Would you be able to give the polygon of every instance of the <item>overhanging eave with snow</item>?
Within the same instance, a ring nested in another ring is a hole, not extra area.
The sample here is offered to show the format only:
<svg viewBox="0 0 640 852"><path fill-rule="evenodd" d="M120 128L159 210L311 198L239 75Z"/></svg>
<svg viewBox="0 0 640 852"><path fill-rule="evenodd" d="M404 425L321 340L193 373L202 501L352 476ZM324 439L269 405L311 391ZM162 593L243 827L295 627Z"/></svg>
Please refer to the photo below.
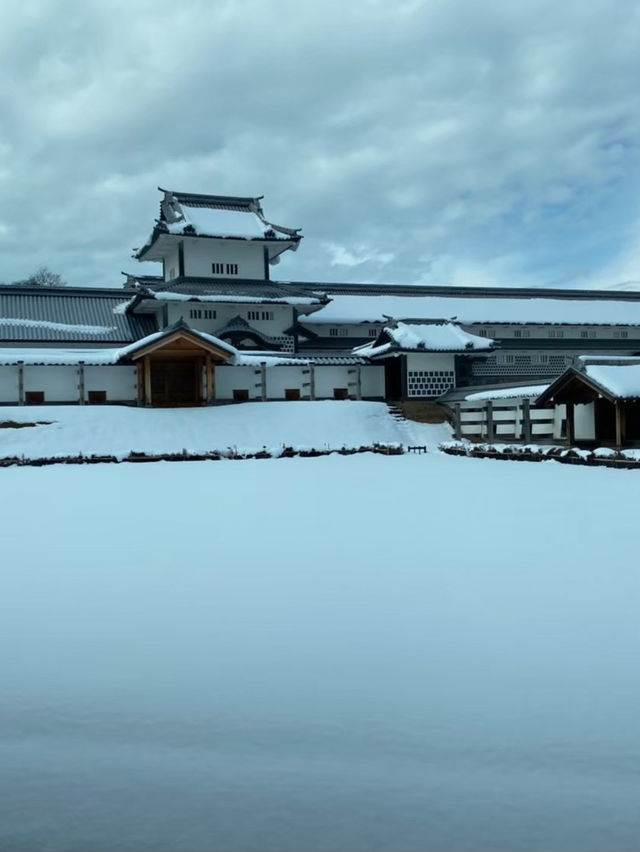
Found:
<svg viewBox="0 0 640 852"><path fill-rule="evenodd" d="M438 353L459 354L490 353L495 348L493 340L471 334L463 330L455 322L439 321L420 323L407 323L398 321L390 324L383 329L374 342L357 347L353 351L359 355L374 360L396 356L405 353Z"/></svg>

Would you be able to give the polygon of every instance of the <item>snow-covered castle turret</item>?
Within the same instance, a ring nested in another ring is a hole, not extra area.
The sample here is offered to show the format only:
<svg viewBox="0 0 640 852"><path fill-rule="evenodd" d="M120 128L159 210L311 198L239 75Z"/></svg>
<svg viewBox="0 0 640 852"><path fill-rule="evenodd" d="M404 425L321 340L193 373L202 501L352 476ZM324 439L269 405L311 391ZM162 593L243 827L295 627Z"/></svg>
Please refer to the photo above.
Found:
<svg viewBox="0 0 640 852"><path fill-rule="evenodd" d="M160 205L160 215L149 238L143 247L135 251L134 257L142 261L163 262L163 279L168 282L179 278L269 280L269 266L279 262L280 255L287 250L296 250L302 237L297 230L272 224L265 218L260 197L254 198L196 194L158 189L165 194Z"/></svg>

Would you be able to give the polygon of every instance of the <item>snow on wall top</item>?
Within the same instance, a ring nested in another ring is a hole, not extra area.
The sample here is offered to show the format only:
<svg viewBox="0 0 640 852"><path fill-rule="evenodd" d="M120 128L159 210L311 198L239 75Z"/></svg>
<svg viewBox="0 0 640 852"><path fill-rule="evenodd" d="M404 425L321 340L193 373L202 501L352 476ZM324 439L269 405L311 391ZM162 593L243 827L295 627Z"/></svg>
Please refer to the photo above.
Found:
<svg viewBox="0 0 640 852"><path fill-rule="evenodd" d="M391 317L398 319L427 319L456 320L460 323L557 324L571 324L586 325L593 324L640 325L640 302L605 300L546 298L517 298L377 295L373 296L349 295L332 295L330 303L320 311L302 320L303 324L316 326L346 323L383 322Z"/></svg>
<svg viewBox="0 0 640 852"><path fill-rule="evenodd" d="M478 401L498 399L525 398L536 398L549 388L549 384L540 385L513 387L472 393L468 394L464 397L465 401Z"/></svg>
<svg viewBox="0 0 640 852"><path fill-rule="evenodd" d="M622 399L627 398L640 398L640 364L619 366L615 365L589 365L585 367L585 374L614 396Z"/></svg>

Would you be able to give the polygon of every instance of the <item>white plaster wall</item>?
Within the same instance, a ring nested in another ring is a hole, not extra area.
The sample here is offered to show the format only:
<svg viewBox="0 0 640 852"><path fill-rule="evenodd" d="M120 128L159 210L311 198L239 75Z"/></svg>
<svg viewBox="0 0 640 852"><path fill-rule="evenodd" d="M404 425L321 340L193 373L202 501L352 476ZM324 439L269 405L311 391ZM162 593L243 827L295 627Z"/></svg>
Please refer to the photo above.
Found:
<svg viewBox="0 0 640 852"><path fill-rule="evenodd" d="M369 323L337 323L317 324L309 324L308 328L320 337L338 340L342 337L347 338L365 338L369 339L373 342L378 334L384 326L383 324ZM339 334L331 334L331 329L339 329ZM305 327L304 317L300 317L300 324ZM370 330L375 330L375 335L370 335ZM321 316L321 311L316 315Z"/></svg>
<svg viewBox="0 0 640 852"><path fill-rule="evenodd" d="M215 398L221 400L233 400L233 389L248 389L250 399L261 399L261 377L259 368L240 366L215 366Z"/></svg>
<svg viewBox="0 0 640 852"><path fill-rule="evenodd" d="M315 366L315 395L317 399L325 398L334 399L334 388L347 388L350 396L356 396L356 380L357 382L356 366ZM348 372L353 369L353 373Z"/></svg>
<svg viewBox="0 0 640 852"><path fill-rule="evenodd" d="M88 400L88 392L97 390L107 391L107 402L137 402L137 370L136 366L115 365L113 366L85 366L85 400Z"/></svg>
<svg viewBox="0 0 640 852"><path fill-rule="evenodd" d="M207 302L168 301L168 322L170 326L182 317L188 324L194 328L213 335L235 317L240 316L256 329L271 337L282 336L285 330L291 327L293 323L293 310L291 306L285 305L235 303L235 304ZM249 311L268 311L273 313L273 320L256 320L247 318ZM192 310L214 310L216 314L216 319L192 318L190 314Z"/></svg>
<svg viewBox="0 0 640 852"><path fill-rule="evenodd" d="M212 273L212 263L238 263L238 275L231 277L254 279L264 279L264 265L263 244L240 239L234 240L221 240L201 238L192 238L186 237L184 241L185 276L214 278L219 277L227 278L226 272L217 276Z"/></svg>
<svg viewBox="0 0 640 852"><path fill-rule="evenodd" d="M407 361L407 371L428 370L455 370L455 355L446 353L408 353L406 357Z"/></svg>
<svg viewBox="0 0 640 852"><path fill-rule="evenodd" d="M10 365L12 366L0 366L0 402L13 404L19 402L19 370L18 366Z"/></svg>
<svg viewBox="0 0 640 852"><path fill-rule="evenodd" d="M574 408L574 418L575 438L578 440L595 440L595 403L589 403L587 404L577 404Z"/></svg>
<svg viewBox="0 0 640 852"><path fill-rule="evenodd" d="M381 365L361 366L361 374L362 396L366 398L385 398L385 377L384 366Z"/></svg>
<svg viewBox="0 0 640 852"><path fill-rule="evenodd" d="M179 251L176 243L175 246L171 248L165 256L165 262L164 266L165 272L165 280L167 281L172 280L171 271L175 270L174 278L179 276Z"/></svg>
<svg viewBox="0 0 640 852"><path fill-rule="evenodd" d="M299 389L301 398L309 398L310 388L309 384L303 385L304 382L309 382L310 378L310 374L307 367L299 366L283 366L279 367L268 367L266 371L267 393L267 399L285 399L285 389Z"/></svg>
<svg viewBox="0 0 640 852"><path fill-rule="evenodd" d="M25 393L29 391L44 391L45 397L45 403L60 402L78 402L79 396L79 387L78 368L74 366L24 366L24 385Z"/></svg>

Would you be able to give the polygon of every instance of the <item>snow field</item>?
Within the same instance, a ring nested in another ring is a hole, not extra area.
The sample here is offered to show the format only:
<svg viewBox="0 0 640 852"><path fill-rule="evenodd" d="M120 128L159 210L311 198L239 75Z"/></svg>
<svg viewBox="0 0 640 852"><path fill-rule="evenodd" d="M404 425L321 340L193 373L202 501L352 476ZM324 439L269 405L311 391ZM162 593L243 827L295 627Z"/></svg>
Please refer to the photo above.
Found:
<svg viewBox="0 0 640 852"><path fill-rule="evenodd" d="M640 486L636 473L429 456L362 456L211 463L10 468L1 471L3 585L0 610L3 700L0 705L0 847L9 849L164 850L364 851L405 849L626 851L636 846L640 635L636 508Z"/></svg>
<svg viewBox="0 0 640 852"><path fill-rule="evenodd" d="M121 459L133 451L152 454L188 452L193 454L233 449L248 453L266 450L276 454L285 446L301 449L337 449L383 443L407 443L412 441L434 447L452 436L448 425L435 426L413 423L397 423L384 403L345 401L238 403L226 406L185 409L150 409L122 406L60 406L0 407L0 421L32 422L53 420L52 424L18 429L0 429L0 458L15 457L40 458L83 454L113 455Z"/></svg>

